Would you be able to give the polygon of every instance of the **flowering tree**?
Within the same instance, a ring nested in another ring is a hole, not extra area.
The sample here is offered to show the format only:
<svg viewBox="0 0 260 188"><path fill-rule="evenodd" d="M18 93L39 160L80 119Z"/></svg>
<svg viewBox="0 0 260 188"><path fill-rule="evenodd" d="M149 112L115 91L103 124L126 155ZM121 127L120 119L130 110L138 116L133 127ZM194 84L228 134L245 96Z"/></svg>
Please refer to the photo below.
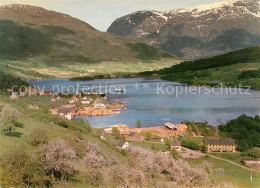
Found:
<svg viewBox="0 0 260 188"><path fill-rule="evenodd" d="M74 173L75 169L75 165L74 160L76 157L76 152L66 144L64 140L58 139L57 140L49 141L47 144L41 145L37 148L33 155L33 158L38 160L42 162L42 163L45 167L45 171L49 174L51 175L52 179L56 178L61 179L67 179L68 176Z"/></svg>
<svg viewBox="0 0 260 188"><path fill-rule="evenodd" d="M4 105L1 109L0 107L0 125L1 133L3 133L5 135L10 135L15 129L15 125L17 121L19 115L17 111L9 106L8 105Z"/></svg>

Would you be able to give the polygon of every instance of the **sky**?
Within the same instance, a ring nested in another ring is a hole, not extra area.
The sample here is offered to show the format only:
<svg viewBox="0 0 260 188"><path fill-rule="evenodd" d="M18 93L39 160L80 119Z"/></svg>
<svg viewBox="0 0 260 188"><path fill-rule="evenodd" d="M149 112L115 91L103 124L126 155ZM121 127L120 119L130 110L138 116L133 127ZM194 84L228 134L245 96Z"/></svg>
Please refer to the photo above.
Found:
<svg viewBox="0 0 260 188"><path fill-rule="evenodd" d="M71 15L73 17L77 18L86 22L95 28L101 31L106 31L113 21L121 17L134 12L144 10L153 10L166 11L178 8L186 8L201 5L211 4L211 3L223 1L224 0L0 0L1 5L12 4L12 3L33 5L42 7L51 10Z"/></svg>

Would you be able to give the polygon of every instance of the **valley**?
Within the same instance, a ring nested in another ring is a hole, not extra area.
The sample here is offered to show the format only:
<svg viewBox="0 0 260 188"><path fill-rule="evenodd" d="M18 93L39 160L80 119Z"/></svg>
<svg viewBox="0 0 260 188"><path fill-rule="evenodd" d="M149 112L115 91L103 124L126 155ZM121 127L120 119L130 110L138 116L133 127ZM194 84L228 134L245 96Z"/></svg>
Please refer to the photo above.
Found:
<svg viewBox="0 0 260 188"><path fill-rule="evenodd" d="M159 11L151 9L156 1L146 0L145 10L139 10L144 2L138 1L133 7L132 2L118 0L119 10L113 1L75 1L57 2L48 0L42 1L22 1L18 4L7 4L12 0L5 0L0 7L0 187L108 187L150 187L171 188L175 187L250 188L260 187L260 119L259 115L260 97L260 0L232 0L199 6L202 2L189 1L188 5L192 8L178 8L168 11ZM101 27L119 16L111 25L106 32L95 29L90 23ZM165 10L159 1L155 9ZM175 7L179 7L178 2L168 1Z"/></svg>

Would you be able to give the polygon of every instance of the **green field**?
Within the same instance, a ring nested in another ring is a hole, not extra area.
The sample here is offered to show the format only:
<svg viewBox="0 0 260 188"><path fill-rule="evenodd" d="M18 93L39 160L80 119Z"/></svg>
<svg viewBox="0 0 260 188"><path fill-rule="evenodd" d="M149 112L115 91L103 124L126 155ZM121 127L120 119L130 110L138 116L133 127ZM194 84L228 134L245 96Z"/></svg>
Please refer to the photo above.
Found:
<svg viewBox="0 0 260 188"><path fill-rule="evenodd" d="M214 168L222 168L226 171L224 175L219 175L215 173L214 173L209 177L215 182L228 182L238 186L239 187L249 187L256 188L260 186L260 173L253 172L253 180L251 183L250 179L250 175L251 175L250 171L236 166L230 163L207 156L194 160L196 161L195 162L191 162L192 165L196 166L203 163L205 161L207 161L213 164Z"/></svg>
<svg viewBox="0 0 260 188"><path fill-rule="evenodd" d="M211 155L213 155L217 157L229 160L237 163L238 164L242 165L241 160L242 162L242 157L240 152L236 152L238 153L211 153Z"/></svg>
<svg viewBox="0 0 260 188"><path fill-rule="evenodd" d="M89 76L94 76L104 74L108 74L114 77L129 77L133 76L137 73L144 71L158 70L163 68L170 67L173 65L178 64L181 60L169 59L154 60L144 61L133 61L129 60L123 61L106 61L91 63L82 63L70 61L70 62L65 61L57 62L51 65L52 61L50 59L42 57L37 58L15 61L10 60L0 59L0 69L12 75L25 79L29 78L32 79L42 78L69 77L78 76L76 77Z"/></svg>
<svg viewBox="0 0 260 188"><path fill-rule="evenodd" d="M183 62L170 68L163 69L158 71L144 72L139 75L151 77L156 76L160 76L162 79L184 83L191 85L203 85L223 87L225 86L240 87L245 87L250 86L254 89L260 89L260 51L260 46L243 49L217 56L193 61L189 61Z"/></svg>

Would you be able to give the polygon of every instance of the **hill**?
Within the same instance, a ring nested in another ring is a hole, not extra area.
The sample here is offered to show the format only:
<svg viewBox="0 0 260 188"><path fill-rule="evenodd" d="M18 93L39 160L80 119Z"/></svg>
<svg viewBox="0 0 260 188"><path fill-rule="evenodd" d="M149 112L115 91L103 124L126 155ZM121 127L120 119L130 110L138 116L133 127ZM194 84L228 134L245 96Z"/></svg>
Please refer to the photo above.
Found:
<svg viewBox="0 0 260 188"><path fill-rule="evenodd" d="M140 75L148 76L155 75L159 75L162 79L180 82L185 83L192 85L199 85L220 86L222 82L222 86L239 86L240 83L242 87L243 86L250 86L255 89L260 89L260 52L260 46L256 46L231 52L221 55L209 58L202 59L194 61L188 61L175 65L170 68L166 68L158 71L145 72Z"/></svg>
<svg viewBox="0 0 260 188"><path fill-rule="evenodd" d="M253 148L254 147L260 148L260 120L259 116L251 117L244 114L237 118L233 120L231 120L225 124L219 126L219 130L221 134L226 135L227 137L235 139L237 144L237 150L240 151L244 152L249 150Z"/></svg>
<svg viewBox="0 0 260 188"><path fill-rule="evenodd" d="M179 57L183 57L187 59L198 59L217 55L234 50L255 46L260 44L260 23L259 0L228 0L230 1L218 2L213 4L205 5L183 9L177 9L164 12L147 10L135 12L117 19L111 25L107 31L114 34L136 40L141 41L164 50Z"/></svg>
<svg viewBox="0 0 260 188"><path fill-rule="evenodd" d="M47 10L42 8L28 5L11 4L0 7L0 57L1 62L13 65L13 68L17 67L21 68L30 69L34 72L48 75L48 71L45 73L39 69L55 67L59 70L69 70L77 72L81 69L80 65L83 65L82 73L85 69L84 65L89 65L104 62L108 64L114 64L114 62L146 62L159 61L165 59L173 62L175 58L166 52L161 51L147 45L131 40L115 36L111 34L98 31L86 23L82 21L65 14Z"/></svg>

